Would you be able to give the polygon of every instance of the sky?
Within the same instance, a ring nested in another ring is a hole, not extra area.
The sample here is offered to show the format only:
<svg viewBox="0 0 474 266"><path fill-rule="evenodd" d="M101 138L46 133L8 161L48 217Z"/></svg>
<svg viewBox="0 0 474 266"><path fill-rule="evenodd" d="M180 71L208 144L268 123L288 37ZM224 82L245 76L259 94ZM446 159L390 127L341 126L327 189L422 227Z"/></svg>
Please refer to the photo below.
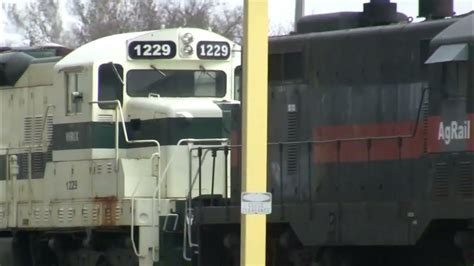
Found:
<svg viewBox="0 0 474 266"><path fill-rule="evenodd" d="M269 6L270 30L276 31L283 29L291 29L294 21L294 16L295 0L268 0ZM363 3L371 1L369 0L306 0L305 15L345 11L362 11ZM16 34L11 33L12 30L7 31L5 23L5 18L1 8L7 3L16 3L20 5L32 0L0 0L0 46L5 45L6 41L12 42L17 45L21 45L21 38ZM418 12L418 0L391 0L398 4L398 11L416 19ZM474 9L474 0L454 0L454 8L456 13L460 14L468 12ZM233 5L241 5L244 0L220 0ZM187 1L185 0L168 0L171 1Z"/></svg>

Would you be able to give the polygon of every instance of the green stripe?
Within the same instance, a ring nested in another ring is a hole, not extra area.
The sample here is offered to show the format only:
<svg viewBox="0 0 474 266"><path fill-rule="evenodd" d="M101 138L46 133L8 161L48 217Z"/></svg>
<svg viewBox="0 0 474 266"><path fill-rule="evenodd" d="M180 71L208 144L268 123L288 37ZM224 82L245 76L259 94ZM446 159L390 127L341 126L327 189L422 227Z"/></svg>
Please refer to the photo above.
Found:
<svg viewBox="0 0 474 266"><path fill-rule="evenodd" d="M149 139L155 139L159 141L161 145L176 145L180 139L189 138L221 138L223 135L223 125L222 118L195 118L191 119L181 118L169 118L167 119L145 120L137 122L127 122L126 125L128 135L130 140ZM54 125L53 138L53 150L83 149L96 148L114 148L114 137L115 127L114 123L96 122L88 122L84 123L58 124ZM120 148L126 148L148 146L150 145L126 145L124 139L121 128L120 130Z"/></svg>

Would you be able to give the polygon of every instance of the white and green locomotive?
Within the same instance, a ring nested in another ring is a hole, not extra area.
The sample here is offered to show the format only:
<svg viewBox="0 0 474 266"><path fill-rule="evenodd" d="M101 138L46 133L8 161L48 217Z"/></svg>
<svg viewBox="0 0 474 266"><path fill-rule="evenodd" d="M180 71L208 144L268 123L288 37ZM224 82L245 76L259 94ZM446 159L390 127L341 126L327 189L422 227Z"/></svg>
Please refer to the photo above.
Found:
<svg viewBox="0 0 474 266"><path fill-rule="evenodd" d="M190 28L181 28L120 34L107 37L89 43L62 57L39 57L36 50L13 51L0 52L0 227L1 235L12 239L12 257L15 265L150 265L157 262L161 265L179 265L191 256L188 249L190 241L186 226L193 215L182 207L187 199L210 193L228 196L227 178L213 178L227 175L228 157L221 153L203 156L194 149L197 145L220 145L227 142L229 137L229 106L235 105L239 93L241 52L240 46L224 37L208 31ZM198 189L195 176L200 172Z"/></svg>

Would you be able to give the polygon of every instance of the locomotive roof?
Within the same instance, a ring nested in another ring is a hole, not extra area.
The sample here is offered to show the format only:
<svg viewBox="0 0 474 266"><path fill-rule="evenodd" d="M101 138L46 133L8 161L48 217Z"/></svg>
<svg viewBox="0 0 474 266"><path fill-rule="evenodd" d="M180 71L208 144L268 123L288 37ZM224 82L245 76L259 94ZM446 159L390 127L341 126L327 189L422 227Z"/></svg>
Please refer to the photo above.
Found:
<svg viewBox="0 0 474 266"><path fill-rule="evenodd" d="M202 38L207 38L211 40L229 41L226 38L212 32L196 28L176 28L174 29L167 29L148 31L125 33L108 36L95 40L80 47L73 51L56 64L55 69L59 70L72 67L84 65L99 64L111 62L118 63L123 63L127 62L127 42L137 38L142 38L147 36L153 40L159 38L161 39L166 38L169 40L173 40L177 38L176 31L187 32L191 32L196 35L197 33Z"/></svg>
<svg viewBox="0 0 474 266"><path fill-rule="evenodd" d="M462 18L457 22L453 24L439 34L435 37L434 37L432 41L432 45L450 44L455 43L467 42L474 43L474 12L471 13Z"/></svg>

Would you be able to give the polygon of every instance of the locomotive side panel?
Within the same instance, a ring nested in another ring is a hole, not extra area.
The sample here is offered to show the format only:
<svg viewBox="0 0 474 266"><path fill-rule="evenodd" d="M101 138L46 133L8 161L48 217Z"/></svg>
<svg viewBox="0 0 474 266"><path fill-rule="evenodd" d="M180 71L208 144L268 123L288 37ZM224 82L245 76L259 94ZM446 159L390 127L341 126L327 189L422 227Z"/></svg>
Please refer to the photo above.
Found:
<svg viewBox="0 0 474 266"><path fill-rule="evenodd" d="M271 84L270 113L270 124L277 133L269 133L270 142L287 142L296 121L299 135L293 141L305 141L309 139L313 142L311 149L300 145L297 156L292 157L291 142L284 147L283 163L279 165L277 151L269 159L269 187L283 195L283 199L278 198L277 203L289 204L308 203L307 212L313 213L311 217L285 215L292 225L300 240L309 245L321 244L392 245L414 244L432 221L438 219L469 219L469 201L462 202L442 211L427 201L441 198L433 197L436 193L447 194L446 190L455 189L469 200L472 189L472 169L470 155L456 157L452 154L446 156L459 163L452 169L448 162L434 161L427 153L433 153L431 135L438 138L440 121L432 122L438 109L447 104L452 115L465 120L455 123L459 136L468 135L470 124L467 118L473 102L469 98L440 102L434 101L444 89L437 87L443 77L433 74L432 67L424 63L434 51L430 46L430 41L457 21L445 20L409 25L380 27L273 38L270 43L270 80ZM290 111L282 111L295 95L304 95L296 109L306 110L290 116ZM291 160L297 161L296 178L288 174ZM303 74L296 77L288 74L289 68L301 69ZM288 57L295 54L295 48L301 59L296 66ZM470 141L465 141L457 150L469 151ZM468 75L455 78L460 82L471 84ZM324 226L328 217L333 217L334 228ZM293 84L308 83L309 93ZM298 183L303 176L313 176L306 183ZM311 131L310 139L304 133L309 126ZM283 177L275 178L275 172L284 172ZM307 233L308 226L315 228L312 234ZM328 204L337 204L333 210L327 208ZM463 181L449 180L449 175ZM285 118L276 121L272 116ZM448 122L451 132L453 123ZM454 192L452 199L459 198ZM284 183L282 192L278 188ZM294 188L302 185L299 191ZM308 167L309 159L313 165Z"/></svg>

